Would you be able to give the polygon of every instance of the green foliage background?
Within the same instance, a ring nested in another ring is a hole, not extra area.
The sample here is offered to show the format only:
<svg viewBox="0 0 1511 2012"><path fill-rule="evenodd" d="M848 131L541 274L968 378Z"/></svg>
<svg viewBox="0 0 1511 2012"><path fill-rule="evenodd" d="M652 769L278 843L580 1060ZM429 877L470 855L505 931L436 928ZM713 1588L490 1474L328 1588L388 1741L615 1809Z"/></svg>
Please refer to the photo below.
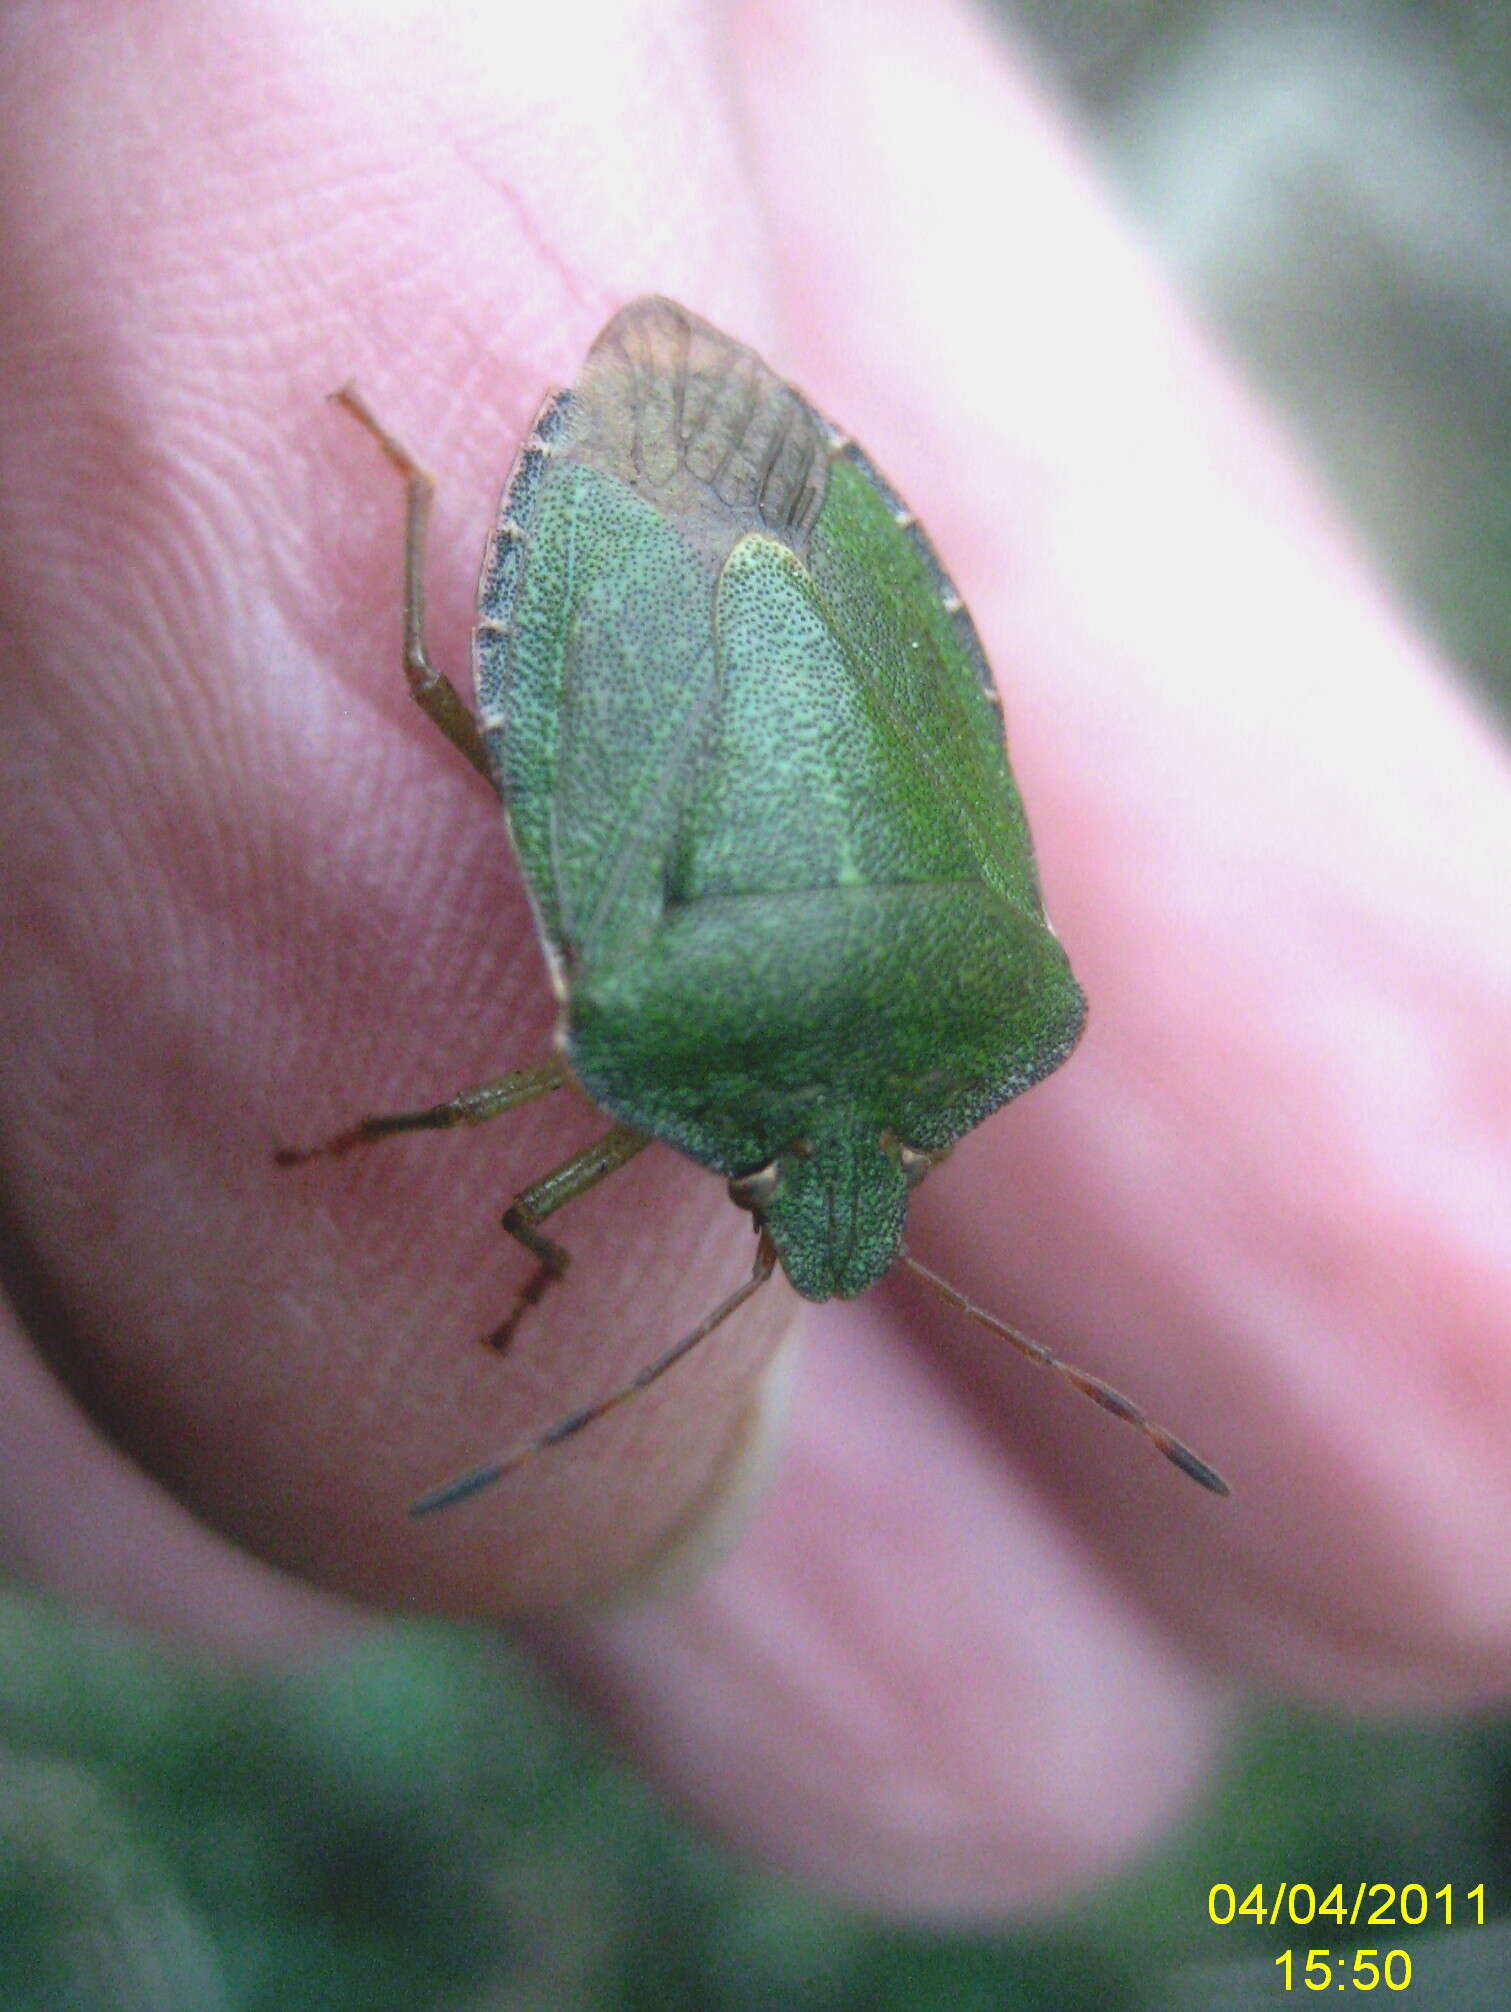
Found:
<svg viewBox="0 0 1511 2012"><path fill-rule="evenodd" d="M1511 1889L1511 1731L1496 1724L1345 1726L1294 1713L1271 1713L1249 1728L1227 1778L1159 1859L1051 1922L999 1936L926 1932L880 1924L734 1863L676 1823L495 1635L456 1627L391 1625L313 1670L257 1677L183 1660L108 1626L16 1592L0 1598L0 2005L8 2012L391 2012L662 2012L677 2006L709 2012L1104 2012L1165 2005L1179 1968L1272 1953L1305 1937L1208 1921L1211 1882L1409 1880L1464 1889L1483 1881L1496 1913Z"/></svg>

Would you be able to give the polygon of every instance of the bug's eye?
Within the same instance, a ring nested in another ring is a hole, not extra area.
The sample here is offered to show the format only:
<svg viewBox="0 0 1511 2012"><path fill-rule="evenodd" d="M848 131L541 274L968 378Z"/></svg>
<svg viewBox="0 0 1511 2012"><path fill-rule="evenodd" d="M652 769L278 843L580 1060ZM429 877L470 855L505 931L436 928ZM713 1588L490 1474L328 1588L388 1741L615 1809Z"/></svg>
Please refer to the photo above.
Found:
<svg viewBox="0 0 1511 2012"><path fill-rule="evenodd" d="M947 1150L931 1154L909 1146L899 1143L897 1150L898 1163L909 1189L917 1186L931 1170L947 1156Z"/></svg>
<svg viewBox="0 0 1511 2012"><path fill-rule="evenodd" d="M744 1175L733 1177L728 1184L728 1191L731 1199L739 1208L758 1213L770 1204L780 1185L781 1171L778 1161L772 1161L765 1166Z"/></svg>

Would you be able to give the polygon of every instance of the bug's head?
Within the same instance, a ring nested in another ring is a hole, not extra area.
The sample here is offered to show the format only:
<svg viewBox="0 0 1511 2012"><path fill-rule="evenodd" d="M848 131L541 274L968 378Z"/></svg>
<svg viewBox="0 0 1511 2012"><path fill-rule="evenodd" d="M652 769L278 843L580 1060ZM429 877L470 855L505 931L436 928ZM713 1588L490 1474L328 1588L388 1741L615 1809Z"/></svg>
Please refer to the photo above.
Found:
<svg viewBox="0 0 1511 2012"><path fill-rule="evenodd" d="M769 1233L788 1278L801 1296L814 1301L858 1296L879 1280L895 1259L904 1229L909 1192L942 1154L931 1156L899 1143L889 1132L838 1129L817 1140L802 1139L763 1166L729 1181L730 1198L753 1214Z"/></svg>

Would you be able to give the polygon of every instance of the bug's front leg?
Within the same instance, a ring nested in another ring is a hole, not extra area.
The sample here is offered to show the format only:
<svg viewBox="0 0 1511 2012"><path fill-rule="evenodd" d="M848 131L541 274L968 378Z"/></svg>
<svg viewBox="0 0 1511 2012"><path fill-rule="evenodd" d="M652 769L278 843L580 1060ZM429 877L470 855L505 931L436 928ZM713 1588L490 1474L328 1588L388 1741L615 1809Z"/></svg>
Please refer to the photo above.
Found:
<svg viewBox="0 0 1511 2012"><path fill-rule="evenodd" d="M437 1105L393 1113L368 1115L334 1136L308 1147L280 1147L272 1154L276 1164L287 1168L317 1157L340 1156L353 1147L405 1132L481 1124L570 1082L570 1074L564 1061L554 1058L461 1093Z"/></svg>
<svg viewBox="0 0 1511 2012"><path fill-rule="evenodd" d="M485 1338L487 1345L501 1352L507 1348L524 1316L568 1270L571 1253L542 1232L539 1225L555 1211L623 1166L650 1142L646 1134L618 1124L607 1133L519 1194L501 1219L503 1228L537 1258L537 1270L521 1289L507 1318Z"/></svg>
<svg viewBox="0 0 1511 2012"><path fill-rule="evenodd" d="M424 560L434 479L381 423L353 384L348 384L332 395L332 399L368 430L407 485L403 613L404 621L404 668L412 697L429 718L491 786L497 790L483 737L474 717L446 675L433 666L424 639Z"/></svg>

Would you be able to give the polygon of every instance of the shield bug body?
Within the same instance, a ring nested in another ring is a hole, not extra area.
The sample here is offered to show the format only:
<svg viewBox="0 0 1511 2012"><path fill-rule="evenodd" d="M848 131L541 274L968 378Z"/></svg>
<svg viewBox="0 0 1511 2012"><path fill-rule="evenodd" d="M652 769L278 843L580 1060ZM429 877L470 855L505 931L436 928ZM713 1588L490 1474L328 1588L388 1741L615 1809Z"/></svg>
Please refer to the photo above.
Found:
<svg viewBox="0 0 1511 2012"><path fill-rule="evenodd" d="M647 297L621 310L597 337L575 388L548 397L516 462L482 569L473 649L478 723L426 657L421 578L430 481L351 390L339 394L409 480L406 664L416 699L498 790L561 1003L557 1057L431 1109L366 1119L318 1152L403 1130L475 1122L574 1079L615 1122L605 1137L517 1198L504 1221L538 1261L496 1343L566 1268L567 1254L539 1228L545 1217L658 1138L721 1176L760 1229L756 1269L730 1298L635 1380L416 1504L422 1511L456 1501L590 1422L668 1369L780 1267L811 1300L858 1295L899 1259L961 1308L1128 1420L1203 1485L1222 1488L1213 1472L1118 1394L973 1307L901 1249L909 1191L965 1132L1060 1065L1081 1033L1085 1003L1045 914L994 687L971 620L911 514L857 448L750 351L672 302Z"/></svg>

